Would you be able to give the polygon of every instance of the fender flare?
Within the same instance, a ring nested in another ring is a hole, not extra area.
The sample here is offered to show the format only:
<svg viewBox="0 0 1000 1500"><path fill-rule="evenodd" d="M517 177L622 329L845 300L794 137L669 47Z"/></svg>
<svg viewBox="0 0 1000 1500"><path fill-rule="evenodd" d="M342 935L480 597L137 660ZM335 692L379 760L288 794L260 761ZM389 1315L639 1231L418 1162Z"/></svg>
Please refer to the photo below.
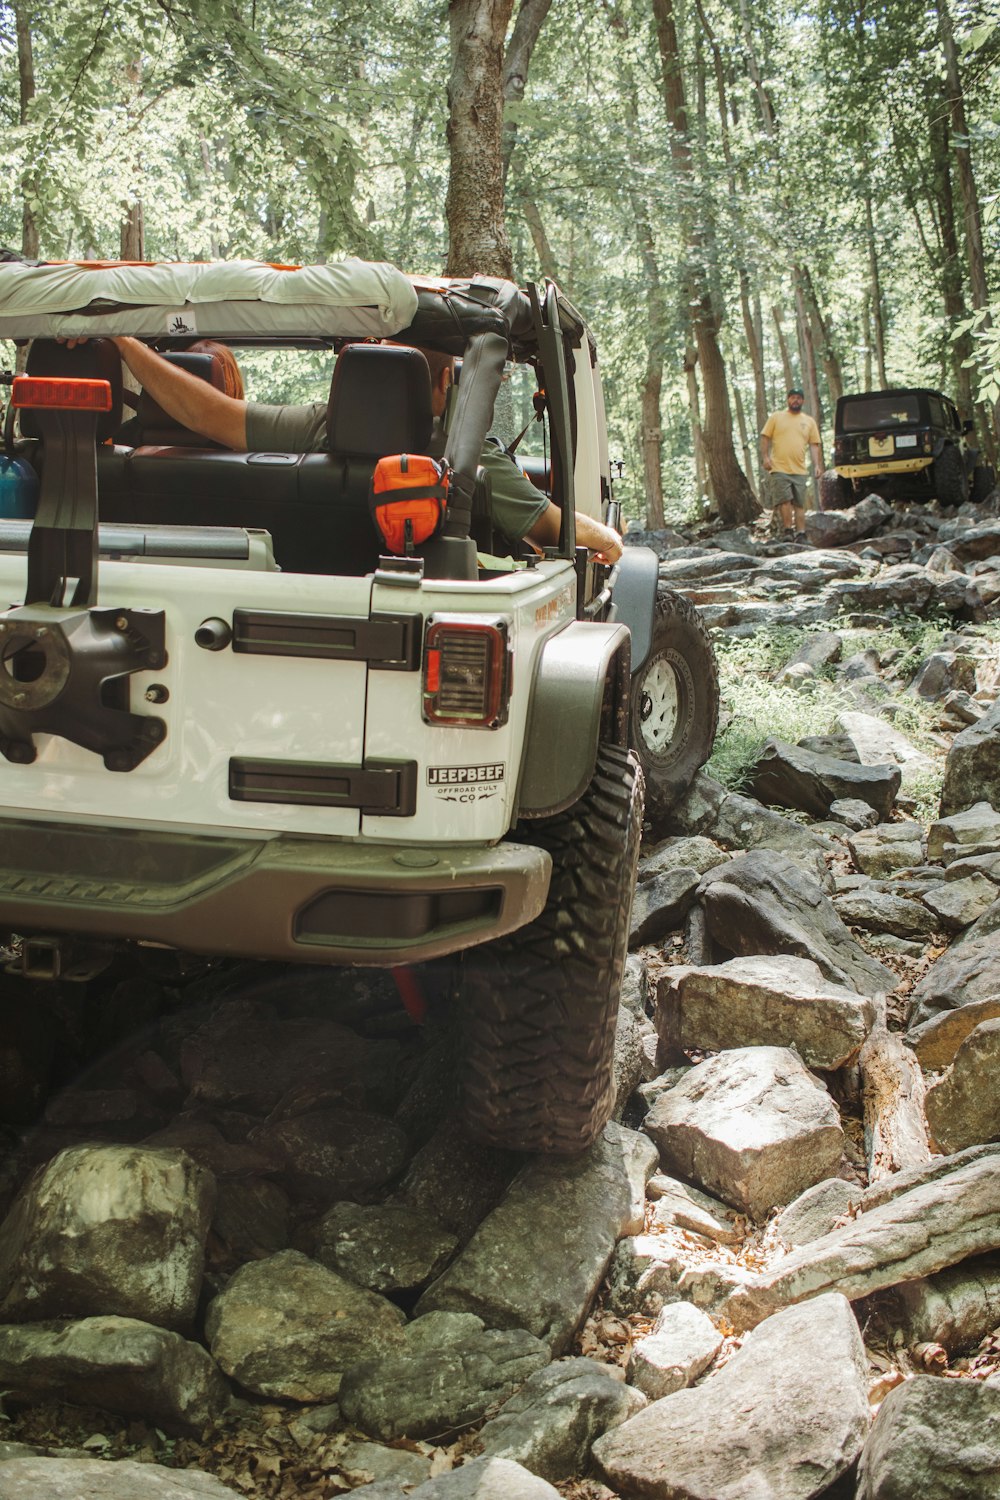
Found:
<svg viewBox="0 0 1000 1500"><path fill-rule="evenodd" d="M626 546L617 565L617 576L613 584L612 607L608 618L626 625L631 633L631 668L633 675L643 666L651 651L659 575L659 558L651 548Z"/></svg>
<svg viewBox="0 0 1000 1500"><path fill-rule="evenodd" d="M594 774L599 743L603 738L622 745L626 744L629 684L630 636L623 623L573 621L544 642L534 677L517 796L517 816L527 818L550 816L569 806L580 797Z"/></svg>

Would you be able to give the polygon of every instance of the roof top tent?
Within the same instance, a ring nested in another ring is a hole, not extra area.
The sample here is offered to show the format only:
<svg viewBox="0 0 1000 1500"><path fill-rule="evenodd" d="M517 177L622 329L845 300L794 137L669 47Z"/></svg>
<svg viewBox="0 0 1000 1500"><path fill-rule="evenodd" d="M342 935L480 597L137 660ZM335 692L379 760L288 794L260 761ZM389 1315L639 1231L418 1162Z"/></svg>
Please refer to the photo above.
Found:
<svg viewBox="0 0 1000 1500"><path fill-rule="evenodd" d="M434 279L407 276L391 265L353 260L323 266L279 267L257 262L138 264L112 262L31 264L15 259L0 264L0 338L132 336L166 347L177 341L208 337L227 340L365 339L390 337L463 356L463 371L444 456L454 470L453 499L443 536L428 548L427 568L435 577L475 577L476 561L469 529L477 469L506 360L537 359L544 369L554 455L553 498L563 513L558 555L573 556L577 417L573 375L578 362L588 378L579 382L581 398L602 413L593 342L582 318L553 284L521 291L513 283L496 278ZM601 439L598 452L584 456L588 466L605 461L606 439Z"/></svg>

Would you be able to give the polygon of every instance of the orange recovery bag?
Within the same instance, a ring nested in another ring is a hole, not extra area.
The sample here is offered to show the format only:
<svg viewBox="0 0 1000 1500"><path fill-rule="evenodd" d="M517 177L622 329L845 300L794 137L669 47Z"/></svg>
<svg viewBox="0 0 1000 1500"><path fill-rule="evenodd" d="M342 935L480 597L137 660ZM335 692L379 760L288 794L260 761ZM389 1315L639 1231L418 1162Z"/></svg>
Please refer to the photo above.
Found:
<svg viewBox="0 0 1000 1500"><path fill-rule="evenodd" d="M427 456L401 454L381 458L377 463L372 481L371 500L372 513L379 532L387 548L394 554L412 553L414 547L432 538L441 529L447 510L450 474L446 465Z"/></svg>

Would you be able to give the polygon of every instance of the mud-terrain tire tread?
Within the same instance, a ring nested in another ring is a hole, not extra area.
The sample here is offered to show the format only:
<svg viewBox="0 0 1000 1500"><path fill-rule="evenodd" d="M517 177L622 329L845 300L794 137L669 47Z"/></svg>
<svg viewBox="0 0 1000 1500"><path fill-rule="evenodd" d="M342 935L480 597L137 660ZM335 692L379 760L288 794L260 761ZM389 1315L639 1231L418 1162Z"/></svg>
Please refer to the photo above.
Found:
<svg viewBox="0 0 1000 1500"><path fill-rule="evenodd" d="M595 1141L610 1116L614 1101L613 1062L616 1026L640 839L643 801L641 768L630 752L617 746L601 745L593 778L578 801L561 813L542 820L522 820L511 837L549 850L554 864L547 905L534 921L517 932L464 954L461 1007L463 1032L462 1083L464 1117L476 1138L507 1149L565 1155L580 1153Z"/></svg>
<svg viewBox="0 0 1000 1500"><path fill-rule="evenodd" d="M661 589L656 602L651 648L646 661L632 679L629 710L629 741L643 769L646 789L645 802L647 815L656 818L665 816L687 791L695 775L712 753L718 724L719 704L718 669L709 634L696 607L681 595ZM675 674L679 690L677 725L669 745L659 754L643 741L641 713L644 681L658 659L664 657L681 668L680 677Z"/></svg>
<svg viewBox="0 0 1000 1500"><path fill-rule="evenodd" d="M950 508L960 506L969 496L969 486L961 452L953 444L947 444L932 465L932 481L935 495L940 506Z"/></svg>
<svg viewBox="0 0 1000 1500"><path fill-rule="evenodd" d="M856 499L851 481L832 470L827 470L819 475L819 507L822 512L846 509L853 505Z"/></svg>
<svg viewBox="0 0 1000 1500"><path fill-rule="evenodd" d="M971 499L975 504L981 504L991 495L996 486L996 474L991 464L976 464L972 474Z"/></svg>

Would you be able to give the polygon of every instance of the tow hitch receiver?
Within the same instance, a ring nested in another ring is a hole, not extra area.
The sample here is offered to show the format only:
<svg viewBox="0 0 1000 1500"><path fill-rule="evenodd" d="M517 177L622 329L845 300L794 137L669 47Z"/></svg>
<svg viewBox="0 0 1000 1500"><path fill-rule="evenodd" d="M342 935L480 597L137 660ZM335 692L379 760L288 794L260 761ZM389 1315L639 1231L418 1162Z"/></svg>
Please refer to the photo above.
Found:
<svg viewBox="0 0 1000 1500"><path fill-rule="evenodd" d="M129 709L129 675L140 670L159 670L166 665L164 612L98 606L96 431L98 414L111 408L111 389L107 381L18 377L12 387L12 406L34 410L43 445L44 461L38 509L29 540L25 605L0 613L0 751L11 763L28 764L36 760L35 733L49 733L101 754L108 771L131 771L165 738L166 724L161 718L132 714Z"/></svg>

